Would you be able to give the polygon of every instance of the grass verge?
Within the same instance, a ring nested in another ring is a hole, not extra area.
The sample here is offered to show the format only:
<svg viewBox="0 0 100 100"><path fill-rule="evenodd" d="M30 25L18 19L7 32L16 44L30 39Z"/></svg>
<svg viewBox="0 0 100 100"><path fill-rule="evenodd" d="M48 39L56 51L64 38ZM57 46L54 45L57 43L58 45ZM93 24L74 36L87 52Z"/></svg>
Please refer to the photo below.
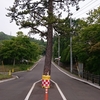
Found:
<svg viewBox="0 0 100 100"><path fill-rule="evenodd" d="M7 79L12 77L11 73L19 71L23 71L28 70L35 64L21 64L13 66L11 65L2 65L4 66L0 65L0 80Z"/></svg>
<svg viewBox="0 0 100 100"><path fill-rule="evenodd" d="M12 76L7 74L0 74L0 80L12 78Z"/></svg>

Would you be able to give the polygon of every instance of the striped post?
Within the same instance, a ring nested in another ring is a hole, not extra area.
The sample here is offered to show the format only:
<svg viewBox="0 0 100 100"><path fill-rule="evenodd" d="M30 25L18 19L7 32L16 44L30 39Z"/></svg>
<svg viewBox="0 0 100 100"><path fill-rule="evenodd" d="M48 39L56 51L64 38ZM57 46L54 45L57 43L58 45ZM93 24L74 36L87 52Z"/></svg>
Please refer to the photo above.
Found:
<svg viewBox="0 0 100 100"><path fill-rule="evenodd" d="M45 88L45 95L44 100L48 100L48 88L50 88L50 75L42 75L42 87Z"/></svg>

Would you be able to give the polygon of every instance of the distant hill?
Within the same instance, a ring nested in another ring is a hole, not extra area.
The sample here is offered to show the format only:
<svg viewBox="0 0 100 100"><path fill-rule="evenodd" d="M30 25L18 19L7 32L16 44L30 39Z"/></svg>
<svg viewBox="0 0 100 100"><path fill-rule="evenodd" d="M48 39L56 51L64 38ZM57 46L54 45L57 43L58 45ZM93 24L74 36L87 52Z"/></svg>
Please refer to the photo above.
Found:
<svg viewBox="0 0 100 100"><path fill-rule="evenodd" d="M4 40L8 40L12 38L13 36L8 35L3 32L0 32L0 41Z"/></svg>
<svg viewBox="0 0 100 100"><path fill-rule="evenodd" d="M4 33L5 32L0 32L0 41L7 40L11 39L13 37L15 36L11 36ZM42 40L44 39L38 40L34 38L30 38L31 41L39 44L40 45L44 45L45 47L46 44L47 43Z"/></svg>
<svg viewBox="0 0 100 100"><path fill-rule="evenodd" d="M43 56L45 53L46 43L43 39L39 40L38 40L34 38L30 38L30 42L31 41L38 44L40 47L42 51ZM15 36L12 36L8 35L3 32L0 32L0 43L4 40L9 40Z"/></svg>

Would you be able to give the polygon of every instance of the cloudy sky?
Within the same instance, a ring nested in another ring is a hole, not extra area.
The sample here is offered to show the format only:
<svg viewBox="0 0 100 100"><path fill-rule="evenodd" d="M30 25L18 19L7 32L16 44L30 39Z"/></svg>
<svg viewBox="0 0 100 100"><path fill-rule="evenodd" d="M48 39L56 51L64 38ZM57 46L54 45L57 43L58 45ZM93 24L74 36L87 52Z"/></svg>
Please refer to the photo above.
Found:
<svg viewBox="0 0 100 100"><path fill-rule="evenodd" d="M19 30L19 27L14 23L16 22L10 23L10 18L6 17L5 15L6 15L8 11L5 9L7 8L13 4L14 0L0 0L0 31L4 32L6 34L16 36L16 32L20 31ZM84 17L82 18L86 17L86 14L88 11L98 7L99 5L100 7L100 0L85 0L84 2L80 2L79 4L80 6L80 10L79 11L75 11L75 7L72 7L71 10L72 14L73 12L73 16L71 17L76 18L80 18ZM27 34L28 30L26 29L22 29L24 30L20 30L24 32L24 34ZM35 35L35 38L39 39L39 36L37 35Z"/></svg>

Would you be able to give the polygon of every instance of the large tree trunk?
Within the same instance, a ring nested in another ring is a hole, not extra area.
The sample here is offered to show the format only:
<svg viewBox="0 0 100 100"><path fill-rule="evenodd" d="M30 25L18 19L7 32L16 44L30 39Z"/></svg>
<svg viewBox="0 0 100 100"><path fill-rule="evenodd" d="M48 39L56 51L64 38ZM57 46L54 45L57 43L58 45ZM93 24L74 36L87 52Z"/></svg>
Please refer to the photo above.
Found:
<svg viewBox="0 0 100 100"><path fill-rule="evenodd" d="M47 45L46 52L45 61L44 70L43 74L46 75L50 75L51 73L51 67L52 53L52 44L53 32L53 28L52 23L50 23L48 24L48 28L47 41ZM49 12L48 17L52 16L53 12L53 0L49 0L49 4L48 11Z"/></svg>

